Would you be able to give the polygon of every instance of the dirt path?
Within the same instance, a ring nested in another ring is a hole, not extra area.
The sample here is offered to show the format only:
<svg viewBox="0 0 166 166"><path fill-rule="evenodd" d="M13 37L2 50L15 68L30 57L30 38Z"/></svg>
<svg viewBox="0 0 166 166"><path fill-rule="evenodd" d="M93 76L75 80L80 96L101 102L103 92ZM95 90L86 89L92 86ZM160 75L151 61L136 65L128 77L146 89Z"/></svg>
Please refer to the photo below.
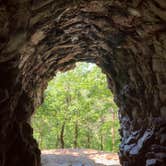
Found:
<svg viewBox="0 0 166 166"><path fill-rule="evenodd" d="M46 150L42 151L42 166L120 166L119 161L117 154L99 151L88 149L59 149L57 150Z"/></svg>

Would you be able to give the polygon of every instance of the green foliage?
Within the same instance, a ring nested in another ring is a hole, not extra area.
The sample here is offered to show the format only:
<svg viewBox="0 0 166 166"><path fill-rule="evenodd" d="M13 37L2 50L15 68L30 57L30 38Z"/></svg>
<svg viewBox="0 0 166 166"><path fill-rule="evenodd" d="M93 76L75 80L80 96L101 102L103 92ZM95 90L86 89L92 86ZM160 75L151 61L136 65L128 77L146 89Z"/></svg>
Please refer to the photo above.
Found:
<svg viewBox="0 0 166 166"><path fill-rule="evenodd" d="M64 140L64 148L90 148L103 150L110 151L117 151L119 142L119 135L118 133L119 123L117 119L117 107L113 101L113 97L112 93L108 90L105 76L97 66L92 64L84 63L79 63L75 69L64 73L58 73L56 77L51 81L50 81L46 90L44 94L44 103L38 108L36 113L32 119L32 125L34 129L34 137L38 140L40 148L43 149L61 148ZM64 124L64 131L61 129Z"/></svg>

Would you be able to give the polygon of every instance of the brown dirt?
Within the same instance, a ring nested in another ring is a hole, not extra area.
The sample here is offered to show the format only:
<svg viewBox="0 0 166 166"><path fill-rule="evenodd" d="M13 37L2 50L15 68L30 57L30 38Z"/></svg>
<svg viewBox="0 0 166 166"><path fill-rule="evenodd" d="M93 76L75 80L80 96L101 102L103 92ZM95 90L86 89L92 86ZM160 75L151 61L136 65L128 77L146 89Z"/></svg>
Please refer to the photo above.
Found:
<svg viewBox="0 0 166 166"><path fill-rule="evenodd" d="M42 161L42 166L120 166L118 156L117 154L113 153L106 152L89 149L58 149L56 150L46 150L42 151L42 158L41 163Z"/></svg>

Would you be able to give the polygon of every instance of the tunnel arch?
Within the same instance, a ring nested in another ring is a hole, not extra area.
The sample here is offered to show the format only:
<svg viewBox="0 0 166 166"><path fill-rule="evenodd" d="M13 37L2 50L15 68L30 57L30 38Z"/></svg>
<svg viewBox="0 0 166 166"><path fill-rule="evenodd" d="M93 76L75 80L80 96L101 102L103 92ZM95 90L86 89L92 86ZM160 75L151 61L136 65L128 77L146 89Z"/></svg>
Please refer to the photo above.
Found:
<svg viewBox="0 0 166 166"><path fill-rule="evenodd" d="M64 71L74 67L74 63L80 61L94 62L102 68L103 72L107 75L109 87L115 95L115 101L119 107L119 113L121 126L120 133L122 138L119 155L123 166L141 165L164 165L166 159L165 155L166 151L165 147L166 141L165 134L166 104L166 95L165 86L166 82L165 57L165 45L166 41L165 24L165 10L166 6L164 0L156 1L114 1L84 1L77 3L70 3L66 0L57 2L51 1L29 1L23 2L20 0L14 1L10 0L1 2L1 22L6 22L6 24L2 24L0 35L0 49L1 53L0 60L0 70L3 78L0 84L0 107L1 105L0 130L1 135L0 142L0 159L1 165L6 166L22 165L22 161L25 165L40 166L40 152L35 141L32 136L32 130L28 122L36 106L42 102L42 95L49 79L59 70Z"/></svg>

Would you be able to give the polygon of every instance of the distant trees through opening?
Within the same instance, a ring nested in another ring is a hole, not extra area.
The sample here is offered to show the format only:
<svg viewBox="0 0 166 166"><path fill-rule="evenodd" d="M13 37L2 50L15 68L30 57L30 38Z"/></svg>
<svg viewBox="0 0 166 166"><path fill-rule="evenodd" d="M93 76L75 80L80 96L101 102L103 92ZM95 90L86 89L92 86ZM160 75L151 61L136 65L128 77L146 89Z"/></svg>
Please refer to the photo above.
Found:
<svg viewBox="0 0 166 166"><path fill-rule="evenodd" d="M49 82L44 94L44 101L42 105L37 109L32 119L32 124L34 131L34 137L38 140L39 146L42 149L74 148L84 148L100 150L104 151L108 151L117 152L120 140L118 131L119 127L119 123L117 113L117 107L113 100L113 96L111 92L108 88L105 74L102 73L100 68L94 64L88 63L77 63L75 68L64 73L57 73L55 77Z"/></svg>

